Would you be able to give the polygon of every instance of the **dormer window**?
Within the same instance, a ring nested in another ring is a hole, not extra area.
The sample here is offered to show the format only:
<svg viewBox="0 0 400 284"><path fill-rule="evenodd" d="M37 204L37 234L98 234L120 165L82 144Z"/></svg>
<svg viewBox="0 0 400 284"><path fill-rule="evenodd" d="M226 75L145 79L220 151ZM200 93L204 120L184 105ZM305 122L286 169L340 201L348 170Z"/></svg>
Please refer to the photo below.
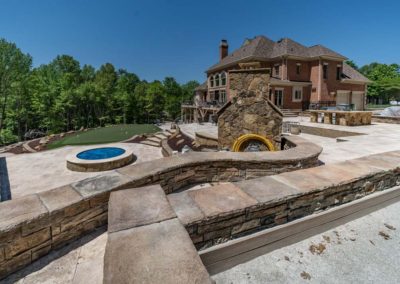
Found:
<svg viewBox="0 0 400 284"><path fill-rule="evenodd" d="M220 84L220 75L218 74L216 74L214 78L215 80L215 85L217 88Z"/></svg>
<svg viewBox="0 0 400 284"><path fill-rule="evenodd" d="M296 74L299 75L300 75L301 63L297 63L296 66Z"/></svg>
<svg viewBox="0 0 400 284"><path fill-rule="evenodd" d="M226 85L226 74L224 71L221 75L221 85L224 86Z"/></svg>
<svg viewBox="0 0 400 284"><path fill-rule="evenodd" d="M210 76L210 87L214 87L214 76Z"/></svg>

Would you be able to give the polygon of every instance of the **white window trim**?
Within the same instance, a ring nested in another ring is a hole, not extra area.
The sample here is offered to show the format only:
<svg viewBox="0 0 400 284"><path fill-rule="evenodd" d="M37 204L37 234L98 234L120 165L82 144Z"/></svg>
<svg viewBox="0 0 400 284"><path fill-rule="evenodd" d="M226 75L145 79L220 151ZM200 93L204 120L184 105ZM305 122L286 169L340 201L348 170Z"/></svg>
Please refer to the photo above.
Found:
<svg viewBox="0 0 400 284"><path fill-rule="evenodd" d="M222 72L221 74L220 72L220 80L221 86L226 86L227 78L226 72ZM225 84L223 84L222 76L225 76Z"/></svg>
<svg viewBox="0 0 400 284"><path fill-rule="evenodd" d="M301 102L303 99L303 88L299 86L294 86L292 90L292 101L295 102ZM295 96L296 91L300 91L301 92L301 96L300 99L296 99Z"/></svg>

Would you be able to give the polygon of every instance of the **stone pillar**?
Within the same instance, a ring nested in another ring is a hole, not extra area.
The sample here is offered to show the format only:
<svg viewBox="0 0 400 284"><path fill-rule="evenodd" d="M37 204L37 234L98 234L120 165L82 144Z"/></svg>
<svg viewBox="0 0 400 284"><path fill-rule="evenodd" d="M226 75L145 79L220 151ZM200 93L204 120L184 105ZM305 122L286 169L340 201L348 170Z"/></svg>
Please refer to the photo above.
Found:
<svg viewBox="0 0 400 284"><path fill-rule="evenodd" d="M318 121L318 113L316 112L311 112L310 115L310 122L315 123L319 122Z"/></svg>
<svg viewBox="0 0 400 284"><path fill-rule="evenodd" d="M324 123L327 124L332 124L332 113L325 113L324 116Z"/></svg>

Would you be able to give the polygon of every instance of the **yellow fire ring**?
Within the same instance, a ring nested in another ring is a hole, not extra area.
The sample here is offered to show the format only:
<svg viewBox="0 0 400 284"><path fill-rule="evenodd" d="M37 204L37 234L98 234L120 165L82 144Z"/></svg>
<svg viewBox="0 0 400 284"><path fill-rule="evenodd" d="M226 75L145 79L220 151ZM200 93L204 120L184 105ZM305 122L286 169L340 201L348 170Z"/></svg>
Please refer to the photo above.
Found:
<svg viewBox="0 0 400 284"><path fill-rule="evenodd" d="M232 148L234 152L240 152L241 147L243 144L245 142L249 140L257 140L261 142L265 145L266 145L269 151L275 151L275 148L271 141L267 138L260 135L254 134L246 134L241 136L237 139L235 141Z"/></svg>

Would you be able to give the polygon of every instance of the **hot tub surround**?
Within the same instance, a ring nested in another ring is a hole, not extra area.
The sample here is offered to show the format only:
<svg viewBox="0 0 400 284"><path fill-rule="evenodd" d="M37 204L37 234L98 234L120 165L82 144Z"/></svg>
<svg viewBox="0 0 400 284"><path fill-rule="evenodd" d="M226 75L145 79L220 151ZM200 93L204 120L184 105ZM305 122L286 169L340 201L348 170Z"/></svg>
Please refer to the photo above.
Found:
<svg viewBox="0 0 400 284"><path fill-rule="evenodd" d="M95 150L105 149L108 147L88 147L88 149L84 150L75 151L68 155L66 159L66 164L67 168L73 171L86 172L90 172L105 171L114 169L122 167L136 160L136 156L134 155L132 150L128 147L121 146L117 148L122 150L120 154L110 158L98 159L88 159L78 158L84 153L88 151Z"/></svg>

